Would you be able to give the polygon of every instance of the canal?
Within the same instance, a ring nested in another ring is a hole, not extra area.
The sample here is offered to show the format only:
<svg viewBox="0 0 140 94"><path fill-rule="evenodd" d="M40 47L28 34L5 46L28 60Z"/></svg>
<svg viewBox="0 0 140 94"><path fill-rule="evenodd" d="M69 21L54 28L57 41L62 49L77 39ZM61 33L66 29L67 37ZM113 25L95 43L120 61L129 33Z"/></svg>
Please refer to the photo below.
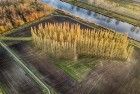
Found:
<svg viewBox="0 0 140 94"><path fill-rule="evenodd" d="M78 7L65 2L63 2L59 0L44 0L42 1L50 5L55 8L68 13L72 15L80 18L92 23L94 23L103 27L108 28L114 30L118 32L120 32L128 34L129 37L134 39L138 41L140 41L140 27L137 27L125 22L124 22L111 18L105 16L91 11L81 8Z"/></svg>

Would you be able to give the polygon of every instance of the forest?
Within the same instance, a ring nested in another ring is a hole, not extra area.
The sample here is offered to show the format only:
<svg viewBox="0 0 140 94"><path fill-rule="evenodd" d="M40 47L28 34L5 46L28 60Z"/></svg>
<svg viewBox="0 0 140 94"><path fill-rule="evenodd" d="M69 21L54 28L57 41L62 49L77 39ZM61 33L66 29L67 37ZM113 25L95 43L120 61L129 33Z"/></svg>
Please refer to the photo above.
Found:
<svg viewBox="0 0 140 94"><path fill-rule="evenodd" d="M28 2L24 2L26 1L21 2L22 0L21 1L13 3L12 1L11 3L8 1L6 2L0 2L0 33L3 33L17 27L27 23L30 22L31 22L40 18L44 16L46 16L53 12L53 8L46 4L42 4L42 3L38 1L31 0ZM6 3L8 2L10 3Z"/></svg>

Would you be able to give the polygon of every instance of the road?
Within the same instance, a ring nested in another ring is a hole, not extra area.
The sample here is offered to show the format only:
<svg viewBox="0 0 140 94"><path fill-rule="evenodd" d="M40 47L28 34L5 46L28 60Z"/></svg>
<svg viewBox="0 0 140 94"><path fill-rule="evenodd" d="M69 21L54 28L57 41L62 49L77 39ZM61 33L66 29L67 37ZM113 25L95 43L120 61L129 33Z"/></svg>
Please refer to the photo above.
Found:
<svg viewBox="0 0 140 94"><path fill-rule="evenodd" d="M35 75L34 74L32 71L25 66L23 61L21 61L21 60L9 47L4 43L0 41L0 45L7 51L7 53L11 55L11 57L16 61L14 62L18 62L16 63L21 66L27 74L28 74L42 87L46 92L47 90L47 94L51 94L49 89L39 78Z"/></svg>
<svg viewBox="0 0 140 94"><path fill-rule="evenodd" d="M3 49L3 53L1 50L0 55L0 81L6 88L6 90L7 94L42 94L42 91L41 90L36 83L33 82L30 77L28 77L24 71L18 66L17 65L14 60L7 55Z"/></svg>

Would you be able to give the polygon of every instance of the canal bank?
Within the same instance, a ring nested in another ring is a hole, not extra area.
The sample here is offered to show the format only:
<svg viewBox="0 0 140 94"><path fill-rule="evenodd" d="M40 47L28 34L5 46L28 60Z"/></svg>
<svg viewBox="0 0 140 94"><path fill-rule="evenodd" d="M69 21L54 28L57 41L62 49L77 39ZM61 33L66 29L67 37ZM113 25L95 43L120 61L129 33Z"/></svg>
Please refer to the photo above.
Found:
<svg viewBox="0 0 140 94"><path fill-rule="evenodd" d="M78 7L65 2L63 2L59 0L44 0L42 1L52 6L57 9L65 12L76 17L78 17L84 20L89 22L94 23L103 27L116 31L123 33L129 34L128 35L129 37L134 39L135 40L140 41L140 27L136 27L131 24L124 22L114 19L110 18L105 16L91 11L81 8Z"/></svg>
<svg viewBox="0 0 140 94"><path fill-rule="evenodd" d="M94 4L90 4L83 1L77 0L73 1L75 0L60 0L66 2L79 7L92 11L94 11L95 12L106 16L112 18L119 20L123 22L126 22L135 26L140 26L140 20L133 17L127 16L129 15L125 15L109 10L108 8L108 10L104 8L100 7L100 5L98 5L98 6Z"/></svg>

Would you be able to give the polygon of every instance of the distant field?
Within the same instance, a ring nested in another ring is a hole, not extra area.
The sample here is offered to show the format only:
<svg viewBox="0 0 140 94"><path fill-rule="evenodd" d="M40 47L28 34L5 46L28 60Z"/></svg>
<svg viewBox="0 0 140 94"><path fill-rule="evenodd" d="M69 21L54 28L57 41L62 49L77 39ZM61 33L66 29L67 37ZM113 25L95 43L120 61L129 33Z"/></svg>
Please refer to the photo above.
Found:
<svg viewBox="0 0 140 94"><path fill-rule="evenodd" d="M139 6L140 4L138 4L134 2L135 3L131 2L125 2L122 0L96 0L97 1L93 0L76 0L78 1L70 0L63 0L65 1L73 4L80 7L96 12L110 17L115 18L118 20L120 20L134 25L139 26L140 26L140 21L139 23L140 17L140 6Z"/></svg>

